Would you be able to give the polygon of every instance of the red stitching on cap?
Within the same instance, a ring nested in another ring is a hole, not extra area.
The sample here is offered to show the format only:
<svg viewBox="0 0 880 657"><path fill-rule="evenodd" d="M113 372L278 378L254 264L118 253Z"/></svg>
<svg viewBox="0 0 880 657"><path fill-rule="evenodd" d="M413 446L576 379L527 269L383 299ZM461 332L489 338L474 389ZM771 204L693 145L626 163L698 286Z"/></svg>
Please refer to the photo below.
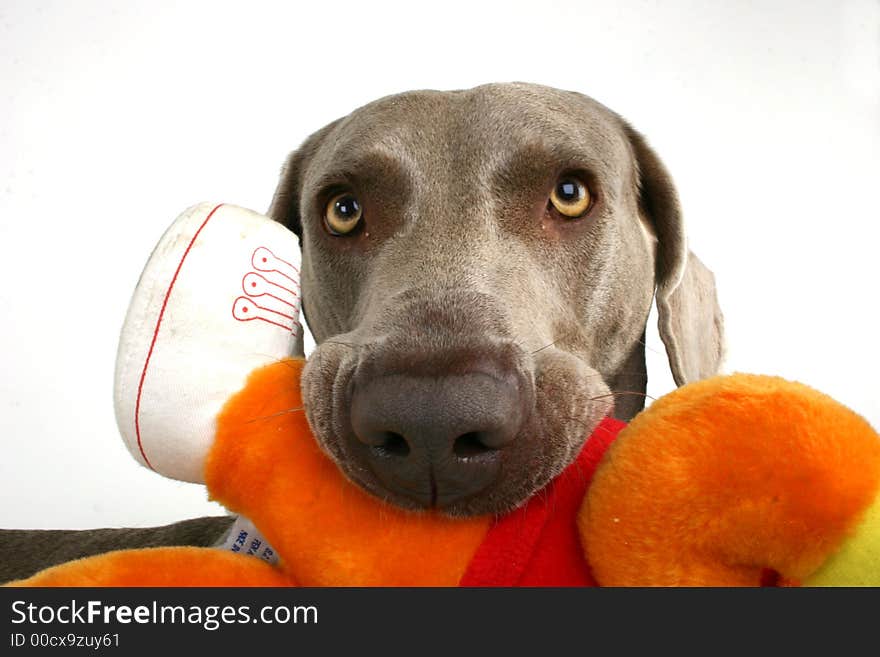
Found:
<svg viewBox="0 0 880 657"><path fill-rule="evenodd" d="M221 203L214 207L199 227L182 255L165 295L143 369L138 387L135 412L135 425L138 447L146 464L150 469L155 470L145 453L141 438L139 418L140 405L144 383L149 365L169 298L183 264L199 234L217 210L225 204Z"/></svg>

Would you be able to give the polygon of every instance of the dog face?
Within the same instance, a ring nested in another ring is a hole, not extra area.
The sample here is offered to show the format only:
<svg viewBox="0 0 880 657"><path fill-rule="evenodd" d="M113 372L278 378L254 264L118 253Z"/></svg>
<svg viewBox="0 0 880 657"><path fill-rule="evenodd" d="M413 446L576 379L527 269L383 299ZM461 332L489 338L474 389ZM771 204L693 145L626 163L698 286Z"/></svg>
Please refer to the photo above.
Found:
<svg viewBox="0 0 880 657"><path fill-rule="evenodd" d="M303 310L318 345L304 372L302 385L307 415L318 441L349 478L383 499L406 508L437 508L452 515L499 513L516 507L569 465L604 414L630 418L644 405L638 396L615 397L615 391L644 392L646 380L643 335L655 289L663 337L677 384L715 373L721 358L721 322L711 274L686 248L675 191L659 159L619 116L583 95L532 85L510 83L452 92L412 92L378 100L323 128L289 157L269 214L294 230L301 238Z"/></svg>

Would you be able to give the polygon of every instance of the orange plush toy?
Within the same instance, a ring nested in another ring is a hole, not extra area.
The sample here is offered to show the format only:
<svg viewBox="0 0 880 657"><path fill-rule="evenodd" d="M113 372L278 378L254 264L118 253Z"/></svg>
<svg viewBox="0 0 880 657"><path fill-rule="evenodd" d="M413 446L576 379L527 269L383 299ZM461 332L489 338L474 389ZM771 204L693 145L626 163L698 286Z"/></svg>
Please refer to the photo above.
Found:
<svg viewBox="0 0 880 657"><path fill-rule="evenodd" d="M826 396L803 385L774 377L736 374L687 385L653 403L628 426L606 418L592 434L575 463L525 506L500 518L453 519L434 513L413 513L389 506L349 482L311 437L298 390L303 359L279 356L297 327L296 255L268 246L266 234L243 246L262 281L248 296L249 271L233 296L217 304L236 326L280 324L274 350L241 348L267 362L242 362L250 371L243 382L214 362L204 364L208 371L175 370L172 364L180 349L163 352L165 340L176 341L194 325L191 317L176 325L176 314L209 312L194 290L209 278L198 273L200 254L227 228L231 245L254 231L241 229L241 220L265 228L261 216L230 206L197 206L181 217L164 237L140 281L123 333L117 376L117 409L123 434L140 462L169 475L205 481L211 497L254 523L232 533L227 549L178 547L120 551L59 565L13 585L52 586L330 586L622 585L626 586L803 584L808 585L880 585L880 437L864 419ZM162 377L153 382L150 363L161 363ZM169 413L168 403L186 405L186 414ZM285 307L262 298L267 293L290 304ZM227 335L221 341L225 351L237 343ZM156 259L170 259L174 266L156 267ZM210 394L195 384L208 377ZM161 389L173 390L171 401L162 397ZM223 397L223 384L236 389Z"/></svg>

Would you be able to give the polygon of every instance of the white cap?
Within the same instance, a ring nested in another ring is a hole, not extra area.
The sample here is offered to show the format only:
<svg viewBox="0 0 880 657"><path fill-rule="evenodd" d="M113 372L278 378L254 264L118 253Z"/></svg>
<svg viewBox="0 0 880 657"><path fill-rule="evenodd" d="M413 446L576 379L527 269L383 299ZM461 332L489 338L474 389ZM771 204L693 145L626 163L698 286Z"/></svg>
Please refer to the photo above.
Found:
<svg viewBox="0 0 880 657"><path fill-rule="evenodd" d="M300 332L300 251L295 234L262 214L228 204L204 203L187 209L167 230L149 258L132 297L119 341L115 377L114 401L117 423L129 450L139 462L168 477L203 484L203 465L215 435L216 417L223 404L243 386L249 374L258 367L292 355Z"/></svg>

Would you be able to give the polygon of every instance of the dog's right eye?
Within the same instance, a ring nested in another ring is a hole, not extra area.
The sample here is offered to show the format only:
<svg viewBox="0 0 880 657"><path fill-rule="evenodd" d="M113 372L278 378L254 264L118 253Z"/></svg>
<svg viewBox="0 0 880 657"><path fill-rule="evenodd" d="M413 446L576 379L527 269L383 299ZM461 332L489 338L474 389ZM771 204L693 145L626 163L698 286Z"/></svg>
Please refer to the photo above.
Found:
<svg viewBox="0 0 880 657"><path fill-rule="evenodd" d="M351 192L345 192L336 195L330 199L325 209L325 223L331 235L340 236L350 234L360 223L363 213L360 203Z"/></svg>
<svg viewBox="0 0 880 657"><path fill-rule="evenodd" d="M573 176L566 176L559 179L551 192L550 203L554 209L567 219L576 219L585 215L592 205L592 198L588 186L578 178Z"/></svg>

